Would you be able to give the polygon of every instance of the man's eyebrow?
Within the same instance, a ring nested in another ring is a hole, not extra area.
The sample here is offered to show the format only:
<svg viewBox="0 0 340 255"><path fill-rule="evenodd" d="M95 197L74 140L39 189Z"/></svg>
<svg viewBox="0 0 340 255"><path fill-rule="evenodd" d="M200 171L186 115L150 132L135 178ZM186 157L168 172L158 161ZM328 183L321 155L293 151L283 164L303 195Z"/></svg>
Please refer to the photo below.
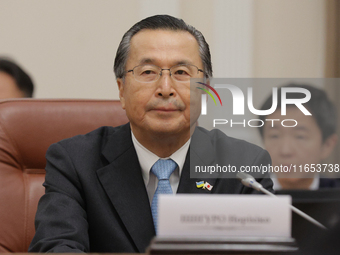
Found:
<svg viewBox="0 0 340 255"><path fill-rule="evenodd" d="M155 64L156 60L155 60L151 58L144 58L139 61L139 65L146 64ZM181 60L174 62L173 66L174 65L179 65L194 64L189 60Z"/></svg>
<svg viewBox="0 0 340 255"><path fill-rule="evenodd" d="M181 61L176 62L176 65L181 65L192 64L194 64L190 61L183 60Z"/></svg>
<svg viewBox="0 0 340 255"><path fill-rule="evenodd" d="M302 131L309 131L309 128L305 126L297 126L293 128L299 131L301 130Z"/></svg>
<svg viewBox="0 0 340 255"><path fill-rule="evenodd" d="M297 130L304 130L308 131L310 129L306 126L294 126L296 127L291 127ZM274 125L273 127L271 123L270 126L267 126L271 129L276 129L281 128L281 125L277 124L279 123L274 123Z"/></svg>
<svg viewBox="0 0 340 255"><path fill-rule="evenodd" d="M149 58L144 58L140 60L139 63L140 64L151 64L155 62L153 59Z"/></svg>

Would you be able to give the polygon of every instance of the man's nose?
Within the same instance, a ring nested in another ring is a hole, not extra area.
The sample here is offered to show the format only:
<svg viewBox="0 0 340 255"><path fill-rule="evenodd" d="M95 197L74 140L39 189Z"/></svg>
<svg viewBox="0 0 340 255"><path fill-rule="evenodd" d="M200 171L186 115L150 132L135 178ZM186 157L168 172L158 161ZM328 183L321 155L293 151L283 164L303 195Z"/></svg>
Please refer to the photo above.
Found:
<svg viewBox="0 0 340 255"><path fill-rule="evenodd" d="M163 69L157 82L158 87L157 90L157 95L163 97L169 97L174 96L176 92L175 91L173 87L174 86L174 82L169 69Z"/></svg>
<svg viewBox="0 0 340 255"><path fill-rule="evenodd" d="M293 155L295 146L293 140L292 142L289 138L285 138L283 139L282 139L279 145L279 149L281 156L287 157L291 157L289 156Z"/></svg>

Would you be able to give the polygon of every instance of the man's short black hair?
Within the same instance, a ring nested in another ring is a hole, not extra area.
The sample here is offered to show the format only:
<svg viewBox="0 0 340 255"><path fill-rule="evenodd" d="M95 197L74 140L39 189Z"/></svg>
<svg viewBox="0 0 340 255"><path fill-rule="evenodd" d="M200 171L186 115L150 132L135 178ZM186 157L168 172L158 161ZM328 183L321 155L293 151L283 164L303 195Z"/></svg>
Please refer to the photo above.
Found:
<svg viewBox="0 0 340 255"><path fill-rule="evenodd" d="M15 81L19 89L24 93L25 97L32 97L34 89L34 86L32 80L28 74L18 65L14 62L10 60L4 58L0 58L0 72L4 72L11 76Z"/></svg>
<svg viewBox="0 0 340 255"><path fill-rule="evenodd" d="M291 83L290 85L281 86L278 90L278 96L277 100L278 102L277 109L281 109L281 89L285 87L295 87L307 89L311 94L311 99L303 105L309 110L312 115L321 131L323 140L324 141L330 136L336 132L337 126L337 117L336 111L334 106L327 96L327 94L322 90L317 88L310 85L303 84L303 85ZM261 107L261 110L265 110L269 109L272 105L272 96L273 95L269 96ZM296 99L305 97L300 93L293 93L289 92L291 93L287 93L287 98L292 99ZM258 128L263 139L264 133L263 135L264 126ZM258 116L264 122L267 116Z"/></svg>
<svg viewBox="0 0 340 255"><path fill-rule="evenodd" d="M133 36L142 30L146 29L155 30L161 29L165 30L178 31L185 31L190 33L196 40L198 44L199 48L199 52L204 68L205 75L208 77L212 77L212 69L211 56L209 46L204 37L202 33L192 26L186 23L181 19L176 18L169 15L156 15L144 19L140 21L131 27L124 35L118 47L114 63L114 70L116 78L124 78L125 74L125 69L128 56L130 48L130 42Z"/></svg>

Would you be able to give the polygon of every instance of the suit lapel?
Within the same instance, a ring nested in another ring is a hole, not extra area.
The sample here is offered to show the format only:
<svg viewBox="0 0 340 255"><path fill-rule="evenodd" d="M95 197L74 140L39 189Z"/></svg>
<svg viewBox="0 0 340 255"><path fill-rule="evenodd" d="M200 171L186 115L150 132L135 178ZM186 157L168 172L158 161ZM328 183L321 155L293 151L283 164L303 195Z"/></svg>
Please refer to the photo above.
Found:
<svg viewBox="0 0 340 255"><path fill-rule="evenodd" d="M206 189L198 188L196 186L196 182L203 181L207 182L213 186L216 182L216 178L202 179L194 178L190 178L190 169L196 167L194 166L212 165L214 161L215 156L215 150L208 135L207 135L197 128L196 128L194 133L191 139L190 147L186 156L185 164L184 164L182 172L177 193L198 193L202 194L207 193L214 193L214 188L210 191Z"/></svg>
<svg viewBox="0 0 340 255"><path fill-rule="evenodd" d="M132 142L129 124L121 127L120 130L114 133L108 138L108 142L103 150L103 154L110 164L98 170L97 175L104 188L135 244L140 252L144 252L151 239L155 234L149 201L142 175L140 165Z"/></svg>

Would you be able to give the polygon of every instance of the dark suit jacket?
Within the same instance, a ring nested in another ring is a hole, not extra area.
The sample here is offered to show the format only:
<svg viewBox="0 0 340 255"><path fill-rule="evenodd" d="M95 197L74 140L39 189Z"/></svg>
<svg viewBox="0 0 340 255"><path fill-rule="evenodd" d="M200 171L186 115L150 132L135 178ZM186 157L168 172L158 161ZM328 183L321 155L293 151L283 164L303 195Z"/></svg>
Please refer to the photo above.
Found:
<svg viewBox="0 0 340 255"><path fill-rule="evenodd" d="M119 127L102 127L88 134L74 137L52 145L47 152L46 178L44 184L46 193L40 200L36 217L36 233L28 251L36 252L144 252L155 232L152 217L149 200L135 149L132 142L130 126L127 124ZM217 148L226 150L226 157L233 164L257 165L270 163L270 158L267 152L256 146L236 139L230 138L219 131L208 131L197 127L191 140L190 148L195 156L193 160L210 162L215 156L214 152ZM213 179L208 182L214 186L211 192L196 188L196 179L190 179L189 166L189 152L182 171L177 193L223 193L227 194L248 193L254 193L251 189L245 187L236 179ZM261 179L263 186L271 189L272 183L270 179Z"/></svg>
<svg viewBox="0 0 340 255"><path fill-rule="evenodd" d="M336 178L337 179L324 178L320 178L319 186L320 190L322 188L340 188L340 179Z"/></svg>

